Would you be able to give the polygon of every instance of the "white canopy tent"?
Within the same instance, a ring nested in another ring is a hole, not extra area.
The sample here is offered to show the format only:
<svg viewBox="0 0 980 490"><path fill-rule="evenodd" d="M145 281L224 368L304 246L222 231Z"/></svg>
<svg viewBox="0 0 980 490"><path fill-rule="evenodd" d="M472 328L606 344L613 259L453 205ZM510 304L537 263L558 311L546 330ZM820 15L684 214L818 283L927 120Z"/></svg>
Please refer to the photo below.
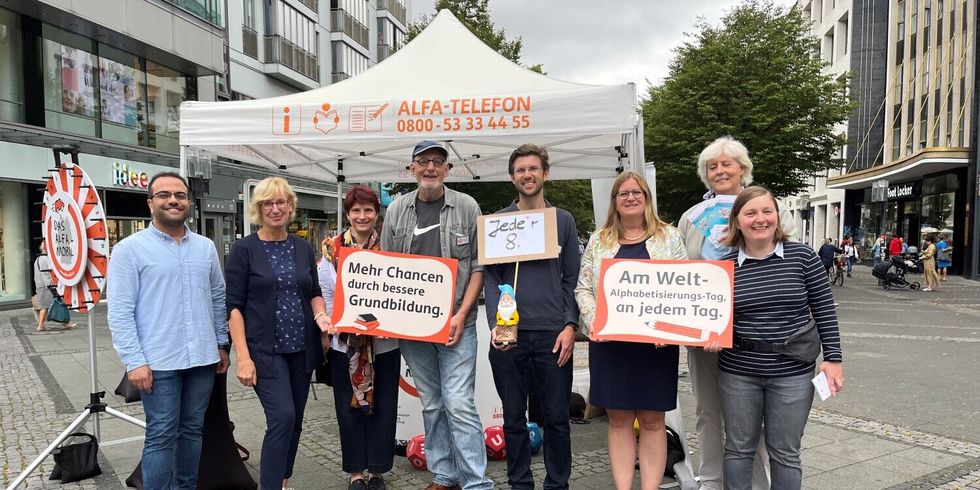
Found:
<svg viewBox="0 0 980 490"><path fill-rule="evenodd" d="M551 177L557 179L589 179L615 177L623 168L641 168L643 160L642 130L634 85L593 86L555 80L526 69L502 57L469 32L450 12L442 10L422 33L383 62L353 78L318 89L275 98L228 102L186 102L181 105L181 166L186 170L188 150L201 149L239 162L280 169L283 174L314 179L321 182L397 182L414 181L408 170L411 150L418 141L429 139L446 143L453 168L447 181L508 181L507 162L511 150L528 141L548 148L552 162Z"/></svg>

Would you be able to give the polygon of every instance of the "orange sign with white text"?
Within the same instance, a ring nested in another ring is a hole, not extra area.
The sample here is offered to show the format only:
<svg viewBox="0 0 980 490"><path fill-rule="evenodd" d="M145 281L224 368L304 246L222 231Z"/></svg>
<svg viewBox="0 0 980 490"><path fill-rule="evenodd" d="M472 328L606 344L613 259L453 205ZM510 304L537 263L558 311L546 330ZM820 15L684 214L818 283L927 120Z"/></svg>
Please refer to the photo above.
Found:
<svg viewBox="0 0 980 490"><path fill-rule="evenodd" d="M734 265L731 261L605 259L601 262L592 339L702 346L717 340L722 347L732 347L733 297Z"/></svg>
<svg viewBox="0 0 980 490"><path fill-rule="evenodd" d="M445 258L347 248L340 248L332 321L342 332L412 340L444 343L448 341L450 324L453 313L457 260Z"/></svg>

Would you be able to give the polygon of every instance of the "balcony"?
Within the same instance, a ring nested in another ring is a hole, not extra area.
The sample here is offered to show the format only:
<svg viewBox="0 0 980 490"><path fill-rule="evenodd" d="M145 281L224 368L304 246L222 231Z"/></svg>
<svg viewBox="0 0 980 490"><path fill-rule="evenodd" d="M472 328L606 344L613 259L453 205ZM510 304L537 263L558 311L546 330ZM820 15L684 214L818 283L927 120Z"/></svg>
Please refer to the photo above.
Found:
<svg viewBox="0 0 980 490"><path fill-rule="evenodd" d="M301 48L284 38L278 35L265 35L265 62L281 64L314 81L319 81L319 69L317 56Z"/></svg>
<svg viewBox="0 0 980 490"><path fill-rule="evenodd" d="M331 11L331 32L341 32L347 35L359 44L365 48L369 48L369 32L368 28L358 21L343 9L335 9Z"/></svg>
<svg viewBox="0 0 980 490"><path fill-rule="evenodd" d="M385 10L389 12L404 26L406 26L406 7L396 0L378 0L378 10Z"/></svg>
<svg viewBox="0 0 980 490"><path fill-rule="evenodd" d="M394 52L394 48L388 44L380 43L378 45L377 61L380 62L387 58Z"/></svg>
<svg viewBox="0 0 980 490"><path fill-rule="evenodd" d="M317 5L317 0L299 0L300 2L301 3L309 8L314 12L318 12Z"/></svg>
<svg viewBox="0 0 980 490"><path fill-rule="evenodd" d="M341 72L333 72L331 78L332 83L336 83L347 79L351 77L347 73Z"/></svg>
<svg viewBox="0 0 980 490"><path fill-rule="evenodd" d="M258 36L256 30L244 25L242 26L243 48L243 53L253 58L258 59L258 42L257 40Z"/></svg>

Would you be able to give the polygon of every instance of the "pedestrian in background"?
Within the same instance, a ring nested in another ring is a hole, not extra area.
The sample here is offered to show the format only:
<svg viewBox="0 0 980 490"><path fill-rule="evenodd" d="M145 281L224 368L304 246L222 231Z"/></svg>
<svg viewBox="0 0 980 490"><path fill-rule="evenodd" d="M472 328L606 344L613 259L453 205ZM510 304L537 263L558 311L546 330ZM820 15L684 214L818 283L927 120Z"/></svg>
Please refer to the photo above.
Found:
<svg viewBox="0 0 980 490"><path fill-rule="evenodd" d="M148 186L148 204L152 217L151 226L124 239L114 246L107 273L108 321L113 344L127 371L128 380L140 391L146 425L142 459L142 485L145 490L197 488L204 419L216 373L225 373L228 367L228 336L225 305L225 285L216 248L212 241L191 231L185 224L190 208L187 182L178 173L166 172L152 176Z"/></svg>
<svg viewBox="0 0 980 490"><path fill-rule="evenodd" d="M879 265L883 260L886 247L885 243L885 234L881 234L876 240L872 248L872 255L874 262L875 266Z"/></svg>
<svg viewBox="0 0 980 490"><path fill-rule="evenodd" d="M934 243L935 239L931 236L925 237L925 249L919 257L923 266L924 279L926 284L922 290L927 292L935 290L938 287L939 277L936 270L936 258L937 248Z"/></svg>
<svg viewBox="0 0 980 490"><path fill-rule="evenodd" d="M313 370L323 362L321 331L329 323L319 283L313 249L305 240L288 234L286 228L294 220L297 196L286 180L278 177L270 177L260 181L254 190L248 210L250 222L259 226L258 231L234 243L225 266L228 280L227 303L230 331L237 358L237 377L244 386L253 387L262 405L266 418L266 432L262 443L260 470L261 489L286 488L292 474Z"/></svg>
<svg viewBox="0 0 980 490"><path fill-rule="evenodd" d="M940 236L940 240L936 245L936 262L941 281L947 281L948 277L948 269L951 265L952 259L952 251L953 247L948 243L949 235L942 234Z"/></svg>
<svg viewBox="0 0 980 490"><path fill-rule="evenodd" d="M724 431L718 389L718 353L705 351L702 347L688 347L688 363L696 405L696 427L700 449L701 462L699 471L701 488L705 490L720 490L723 486L723 473ZM737 195L752 181L753 165L745 145L729 136L716 139L699 154L697 171L708 191L703 197L707 200L718 196ZM678 223L678 229L684 240L688 258L694 260L717 260L732 250L722 242L728 231L728 224L724 224L724 232L716 234L715 240L709 239L713 230L709 229L703 230L692 223L692 215L699 206L695 205L683 214ZM760 440L753 477L754 487L769 488L768 461L764 440ZM782 221L792 227L792 219L788 216ZM788 235L792 235L794 230L786 230Z"/></svg>
<svg viewBox="0 0 980 490"><path fill-rule="evenodd" d="M852 237L848 237L843 247L843 252L845 259L847 277L851 277L851 275L853 264L859 260L857 249L854 244Z"/></svg>
<svg viewBox="0 0 980 490"><path fill-rule="evenodd" d="M50 273L50 262L45 252L45 243L43 239L39 249L40 254L36 259L33 266L35 289L35 296L33 299L33 305L37 314L37 331L41 332L46 330L46 322L49 312L53 308L60 308L68 319L65 321L59 321L65 331L74 328L77 324L70 322L69 309L61 302L60 298L56 300L52 291L52 285Z"/></svg>
<svg viewBox="0 0 980 490"><path fill-rule="evenodd" d="M590 404L606 409L609 419L607 438L612 476L616 490L626 490L632 487L635 464L638 457L642 490L652 490L658 488L664 474L667 452L665 413L676 408L679 346L615 341L597 341L589 344ZM681 235L675 228L660 220L654 207L649 186L643 176L633 171L624 171L614 182L605 226L592 234L582 260L579 278L575 293L581 316L580 325L586 335L591 330L595 316L600 264L606 258L653 259L686 259L687 255ZM634 420L639 423L639 442L634 432Z"/></svg>
<svg viewBox="0 0 980 490"><path fill-rule="evenodd" d="M343 471L349 474L349 490L382 490L387 488L382 475L393 468L401 357L398 340L346 333L338 333L334 324L329 324L326 331L330 336L330 351L335 408L340 435ZM375 227L381 207L379 199L374 190L362 185L356 185L346 192L342 208L350 226L341 234L328 240L327 250L320 266L320 285L325 297L328 317L332 312L340 247L374 250L380 250L380 235Z"/></svg>
<svg viewBox="0 0 980 490"><path fill-rule="evenodd" d="M824 355L818 371L826 373L832 394L836 394L843 386L843 368L837 319L830 287L817 256L810 247L787 240L779 225L779 209L775 199L764 187L753 186L743 191L735 201L730 219L729 246L738 249L722 258L735 262L733 348L721 350L719 361L719 381L726 433L724 472L726 489L745 490L752 488L752 467L758 441L764 431L770 460L772 489L800 489L802 484L801 442L813 399L814 387L811 381L816 367L815 360L821 347ZM790 337L807 331L804 353L791 355L773 348L785 344ZM720 350L716 341L705 350Z"/></svg>

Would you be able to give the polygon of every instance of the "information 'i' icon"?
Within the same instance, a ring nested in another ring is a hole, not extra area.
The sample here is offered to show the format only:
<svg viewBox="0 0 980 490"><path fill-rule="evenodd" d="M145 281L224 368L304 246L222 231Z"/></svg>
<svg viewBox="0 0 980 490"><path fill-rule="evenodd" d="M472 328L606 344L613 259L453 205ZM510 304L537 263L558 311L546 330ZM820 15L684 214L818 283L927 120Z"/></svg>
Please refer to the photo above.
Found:
<svg viewBox="0 0 980 490"><path fill-rule="evenodd" d="M273 106L273 113L272 130L273 134L284 135L299 134L302 128L301 121L301 107L298 105L289 105L287 106Z"/></svg>

